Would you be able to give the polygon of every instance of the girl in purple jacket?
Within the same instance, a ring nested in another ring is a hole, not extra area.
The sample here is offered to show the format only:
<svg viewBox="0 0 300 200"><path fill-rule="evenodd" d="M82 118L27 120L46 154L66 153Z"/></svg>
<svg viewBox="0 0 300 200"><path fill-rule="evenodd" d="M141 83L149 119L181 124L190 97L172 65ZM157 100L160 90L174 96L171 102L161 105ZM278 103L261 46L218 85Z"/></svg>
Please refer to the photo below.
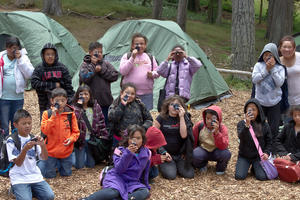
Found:
<svg viewBox="0 0 300 200"><path fill-rule="evenodd" d="M95 160L92 155L88 145L88 141L94 137L101 138L103 142L109 143L109 136L105 124L105 119L100 106L92 97L90 87L85 85L79 87L75 95L74 100L74 104L75 114L77 119L78 127L80 131L80 135L78 139L75 143L75 149L74 147L76 161L74 166L78 169L82 168L85 166L92 169L95 165ZM85 115L93 131L89 130L89 129L85 119L84 118L84 114ZM108 155L110 152L103 152L104 155Z"/></svg>
<svg viewBox="0 0 300 200"><path fill-rule="evenodd" d="M150 193L149 194L150 187L148 183L148 178L150 162L150 150L144 147L146 140L145 135L145 131L143 127L136 125L132 125L128 127L128 136L124 138L121 142L119 147L114 151L113 159L114 163L114 167L110 170L109 170L104 178L103 183L102 189L94 193L85 199L90 200L98 199L105 200L118 199L120 198L125 200L130 199L142 200L148 198Z"/></svg>
<svg viewBox="0 0 300 200"><path fill-rule="evenodd" d="M181 45L177 45L173 47L166 60L166 61L162 62L158 68L157 73L163 77L167 78L166 89L166 98L170 97L176 94L180 96L187 102L190 98L190 89L192 81L193 76L202 65L202 63L197 59L193 57L188 56ZM168 62L171 61L171 63Z"/></svg>

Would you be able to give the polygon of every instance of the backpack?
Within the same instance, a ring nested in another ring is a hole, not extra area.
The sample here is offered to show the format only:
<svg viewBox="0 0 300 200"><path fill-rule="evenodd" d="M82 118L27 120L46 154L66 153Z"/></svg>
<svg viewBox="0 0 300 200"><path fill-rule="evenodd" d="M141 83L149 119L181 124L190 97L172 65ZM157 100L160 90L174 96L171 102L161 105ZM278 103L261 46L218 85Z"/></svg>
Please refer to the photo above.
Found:
<svg viewBox="0 0 300 200"><path fill-rule="evenodd" d="M67 114L67 118L69 122L71 131L72 133L72 113L68 113L70 114ZM42 131L41 133L41 137L44 137L42 138L46 141L46 145L48 143L47 139L47 135L45 135ZM50 109L48 109L47 112L48 116L48 120L50 118L52 114L52 110Z"/></svg>
<svg viewBox="0 0 300 200"><path fill-rule="evenodd" d="M108 172L109 171L115 167L112 165L108 165L110 166L105 166L100 173L99 180L100 187L101 186L103 186L103 182L105 177ZM122 154L122 152L117 148L115 148L114 153L115 154L119 156L123 155ZM151 163L151 159L152 153L148 148L149 154L149 160ZM143 177L144 173L144 171L142 175Z"/></svg>
<svg viewBox="0 0 300 200"><path fill-rule="evenodd" d="M146 53L149 57L151 61L151 71L153 71L153 55L149 53ZM122 87L122 81L123 83L124 76L123 75L121 76L120 87ZM128 52L127 55L127 61L131 56L131 52Z"/></svg>
<svg viewBox="0 0 300 200"><path fill-rule="evenodd" d="M1 152L0 159L0 175L3 176L8 177L9 175L9 171L14 165L14 163L13 162L9 162L8 158L6 142L9 137L11 137L12 138L17 149L17 150L21 151L21 142L18 136L18 132L17 131L13 131L13 133L4 138L4 130L2 134L1 132L0 141ZM35 136L31 134L30 133L30 138L34 138ZM34 147L36 153L36 144Z"/></svg>
<svg viewBox="0 0 300 200"><path fill-rule="evenodd" d="M287 70L285 66L284 65L280 65L284 68L285 74L285 79L283 85L281 87L282 93L281 97L280 106L281 114L285 113L285 111L289 108L288 95L288 86L287 77L288 73L287 75ZM251 98L255 98L255 84L252 84L252 87Z"/></svg>

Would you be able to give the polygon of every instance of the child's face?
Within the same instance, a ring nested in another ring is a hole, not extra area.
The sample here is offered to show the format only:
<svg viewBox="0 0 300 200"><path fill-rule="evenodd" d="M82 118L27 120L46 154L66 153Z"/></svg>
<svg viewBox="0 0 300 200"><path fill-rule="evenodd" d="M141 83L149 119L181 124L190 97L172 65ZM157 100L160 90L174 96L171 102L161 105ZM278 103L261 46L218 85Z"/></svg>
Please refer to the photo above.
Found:
<svg viewBox="0 0 300 200"><path fill-rule="evenodd" d="M7 47L6 49L7 51L7 55L14 58L15 56L14 52L17 50L19 50L19 47L16 45L12 45L11 47Z"/></svg>
<svg viewBox="0 0 300 200"><path fill-rule="evenodd" d="M54 107L55 103L58 103L59 104L59 108L58 111L61 112L63 111L65 106L66 106L67 102L67 98L63 96L56 96L58 97L51 98L51 103Z"/></svg>
<svg viewBox="0 0 300 200"><path fill-rule="evenodd" d="M139 46L139 53L143 53L145 50L147 46L146 42L143 37L136 37L133 41L131 48L134 49L137 47L135 46Z"/></svg>
<svg viewBox="0 0 300 200"><path fill-rule="evenodd" d="M18 120L20 121L12 123L16 126L14 127L18 129L18 133L22 136L26 137L31 132L32 128L32 118L30 117L26 117L28 118L22 118Z"/></svg>
<svg viewBox="0 0 300 200"><path fill-rule="evenodd" d="M136 93L135 89L131 87L127 87L121 94L121 98L123 98L127 95L128 97L127 102L129 103L133 101L134 101L135 97L136 97Z"/></svg>
<svg viewBox="0 0 300 200"><path fill-rule="evenodd" d="M247 106L246 111L246 115L248 113L252 113L253 116L253 120L257 120L256 119L258 115L258 110L257 106L253 103L249 103Z"/></svg>
<svg viewBox="0 0 300 200"><path fill-rule="evenodd" d="M263 55L263 59L265 63L269 62L273 62L271 63L276 62L274 57L271 52L265 52Z"/></svg>
<svg viewBox="0 0 300 200"><path fill-rule="evenodd" d="M90 94L88 90L84 90L79 93L79 97L83 97L84 99L84 104L87 104L90 99Z"/></svg>
<svg viewBox="0 0 300 200"><path fill-rule="evenodd" d="M297 111L293 111L293 120L295 121L296 125L300 125L300 111L296 110Z"/></svg>
<svg viewBox="0 0 300 200"><path fill-rule="evenodd" d="M98 59L99 61L102 60L103 56L103 52L102 48L97 48L93 50L94 51L89 52L91 56L96 56ZM97 55L99 56L97 57L96 55Z"/></svg>
<svg viewBox="0 0 300 200"><path fill-rule="evenodd" d="M281 46L280 49L280 51L283 57L288 58L292 58L290 57L294 56L295 52L295 48L292 43L291 41L284 41Z"/></svg>
<svg viewBox="0 0 300 200"><path fill-rule="evenodd" d="M209 129L212 129L213 128L212 123L214 121L218 121L218 120L217 116L210 113L207 113L205 116L206 127Z"/></svg>
<svg viewBox="0 0 300 200"><path fill-rule="evenodd" d="M175 47L177 48L173 49L174 55L174 57L173 57L176 62L181 62L179 61L183 60L184 56L183 51L180 47Z"/></svg>
<svg viewBox="0 0 300 200"><path fill-rule="evenodd" d="M174 108L178 106L175 104L178 104L180 108L181 104L180 103L177 99L173 101L169 104L168 108L169 114L169 115L173 117L176 117L179 113L179 108L178 110Z"/></svg>
<svg viewBox="0 0 300 200"><path fill-rule="evenodd" d="M53 65L55 60L55 51L52 49L47 49L43 52L45 53L43 54L45 62L49 65Z"/></svg>
<svg viewBox="0 0 300 200"><path fill-rule="evenodd" d="M130 144L135 143L138 149L142 146L143 141L142 134L140 131L136 131L133 135L132 138L129 139L128 144Z"/></svg>

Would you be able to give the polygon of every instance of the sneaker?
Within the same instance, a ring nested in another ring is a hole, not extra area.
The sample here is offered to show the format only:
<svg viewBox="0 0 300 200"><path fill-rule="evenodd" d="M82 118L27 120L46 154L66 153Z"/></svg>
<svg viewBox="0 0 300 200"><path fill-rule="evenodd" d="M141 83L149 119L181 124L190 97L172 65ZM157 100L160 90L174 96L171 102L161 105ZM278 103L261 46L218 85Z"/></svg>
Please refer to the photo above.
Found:
<svg viewBox="0 0 300 200"><path fill-rule="evenodd" d="M207 166L205 166L199 169L200 171L200 173L206 173L207 171Z"/></svg>
<svg viewBox="0 0 300 200"><path fill-rule="evenodd" d="M225 174L224 170L223 172L216 172L216 175L224 175Z"/></svg>

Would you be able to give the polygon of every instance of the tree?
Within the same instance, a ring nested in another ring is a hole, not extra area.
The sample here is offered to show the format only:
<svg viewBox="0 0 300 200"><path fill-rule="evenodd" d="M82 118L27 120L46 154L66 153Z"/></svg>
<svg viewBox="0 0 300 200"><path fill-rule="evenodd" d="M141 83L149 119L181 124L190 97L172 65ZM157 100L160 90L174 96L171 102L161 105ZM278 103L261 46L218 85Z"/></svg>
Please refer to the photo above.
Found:
<svg viewBox="0 0 300 200"><path fill-rule="evenodd" d="M218 6L217 15L216 22L217 24L221 24L222 22L222 0L218 0Z"/></svg>
<svg viewBox="0 0 300 200"><path fill-rule="evenodd" d="M189 0L188 3L188 10L197 12L201 10L200 9L199 0Z"/></svg>
<svg viewBox="0 0 300 200"><path fill-rule="evenodd" d="M26 8L34 6L34 0L15 0L15 5L19 8Z"/></svg>
<svg viewBox="0 0 300 200"><path fill-rule="evenodd" d="M61 0L43 0L43 9L42 11L47 14L52 15L61 16L62 14L62 9Z"/></svg>
<svg viewBox="0 0 300 200"><path fill-rule="evenodd" d="M182 29L184 31L185 31L186 25L186 20L187 4L188 0L179 0L178 4L177 15L177 22Z"/></svg>
<svg viewBox="0 0 300 200"><path fill-rule="evenodd" d="M155 19L161 19L163 8L163 0L153 0L153 4L152 17Z"/></svg>
<svg viewBox="0 0 300 200"><path fill-rule="evenodd" d="M273 42L277 44L281 38L285 35L288 35L292 33L293 29L293 14L294 4L293 0L269 0L268 12L267 23L267 29L266 38L271 42Z"/></svg>
<svg viewBox="0 0 300 200"><path fill-rule="evenodd" d="M255 21L254 2L253 0L232 0L232 24L231 39L232 55L233 53L232 65L233 69L244 70L250 70L250 67L253 67L255 63L255 28L254 23Z"/></svg>
<svg viewBox="0 0 300 200"><path fill-rule="evenodd" d="M261 24L262 20L262 14L263 4L263 0L261 0L260 6L259 17L259 24Z"/></svg>

